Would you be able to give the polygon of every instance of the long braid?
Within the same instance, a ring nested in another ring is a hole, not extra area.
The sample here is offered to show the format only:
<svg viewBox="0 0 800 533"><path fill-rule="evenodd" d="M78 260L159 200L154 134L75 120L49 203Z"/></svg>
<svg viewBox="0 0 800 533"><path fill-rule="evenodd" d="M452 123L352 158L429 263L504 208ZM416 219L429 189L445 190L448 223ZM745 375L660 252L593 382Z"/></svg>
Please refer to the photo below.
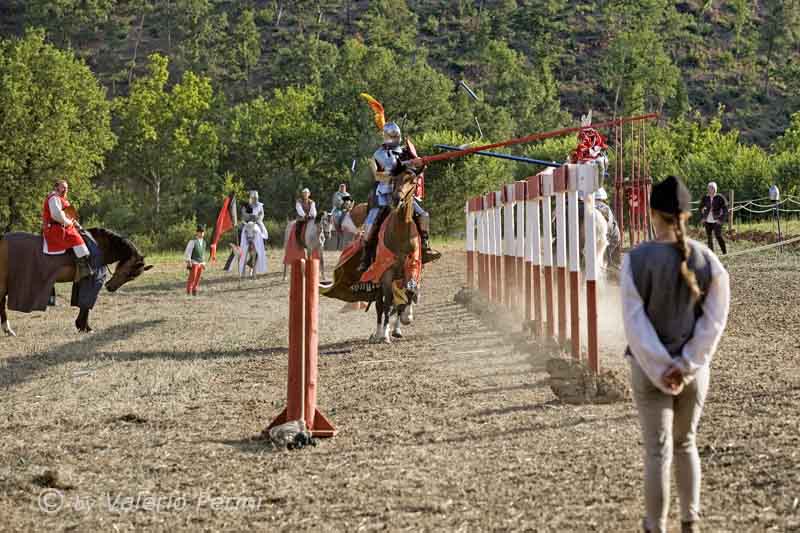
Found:
<svg viewBox="0 0 800 533"><path fill-rule="evenodd" d="M680 268L681 275L691 291L694 302L699 300L702 295L702 292L698 284L695 273L689 268L688 261L691 251L685 237L685 217L678 215L671 218L673 223L676 236L676 247L683 257Z"/></svg>

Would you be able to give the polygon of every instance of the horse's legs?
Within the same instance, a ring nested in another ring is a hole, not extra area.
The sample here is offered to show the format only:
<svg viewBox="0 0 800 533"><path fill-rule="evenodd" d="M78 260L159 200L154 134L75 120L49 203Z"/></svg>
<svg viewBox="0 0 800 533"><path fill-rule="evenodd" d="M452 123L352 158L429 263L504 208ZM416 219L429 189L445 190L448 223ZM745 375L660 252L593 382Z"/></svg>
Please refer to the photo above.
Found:
<svg viewBox="0 0 800 533"><path fill-rule="evenodd" d="M90 309L81 307L79 313L75 323L76 328L81 332L91 332L92 330L89 324L88 319Z"/></svg>
<svg viewBox="0 0 800 533"><path fill-rule="evenodd" d="M384 305L382 295L378 294L375 301L376 319L376 329L375 333L371 336L370 341L374 343L382 342L382 327L383 307Z"/></svg>
<svg viewBox="0 0 800 533"><path fill-rule="evenodd" d="M397 312L392 329L391 336L394 338L402 338L403 336L401 328L401 316L405 311L406 306L402 306L396 310Z"/></svg>
<svg viewBox="0 0 800 533"><path fill-rule="evenodd" d="M0 297L0 323L3 331L9 336L16 336L16 334L11 327L7 317L6 306L6 288L1 286L0 287L0 294L3 294Z"/></svg>

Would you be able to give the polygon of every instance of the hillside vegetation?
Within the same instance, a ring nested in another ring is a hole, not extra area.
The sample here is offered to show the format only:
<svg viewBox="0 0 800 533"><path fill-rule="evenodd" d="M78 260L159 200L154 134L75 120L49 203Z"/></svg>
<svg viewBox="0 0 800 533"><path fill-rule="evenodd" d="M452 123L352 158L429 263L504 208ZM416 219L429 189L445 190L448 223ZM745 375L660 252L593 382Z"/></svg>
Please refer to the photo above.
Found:
<svg viewBox="0 0 800 533"><path fill-rule="evenodd" d="M497 140L576 123L577 116L593 108L597 120L646 111L661 111L662 119L649 135L653 174L681 173L698 193L711 177L744 196L759 195L772 181L791 191L800 180L800 116L791 118L800 105L800 0L669 1L465 0L286 1L164 0L14 0L0 4L0 184L0 222L4 228L36 228L40 201L55 177L69 177L81 212L95 221L135 235L157 247L184 239L194 221L212 223L223 194L257 188L266 199L269 217L285 218L297 189L307 185L326 208L329 195L342 180L363 196L369 184L365 160L380 141L360 92L368 92L384 103L389 119L398 120L423 152L435 152L434 144ZM436 165L428 170L428 200L439 232L458 226L464 197L536 169L495 160L477 158ZM516 150L529 155L562 160L574 140L562 139ZM476 92L476 101L457 85L462 79Z"/></svg>

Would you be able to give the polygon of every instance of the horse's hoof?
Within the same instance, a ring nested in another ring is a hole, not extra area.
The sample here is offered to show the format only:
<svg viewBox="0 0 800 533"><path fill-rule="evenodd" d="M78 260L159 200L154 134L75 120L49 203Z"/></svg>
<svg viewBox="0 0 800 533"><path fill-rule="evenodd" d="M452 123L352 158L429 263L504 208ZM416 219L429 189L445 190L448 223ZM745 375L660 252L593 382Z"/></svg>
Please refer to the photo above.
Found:
<svg viewBox="0 0 800 533"><path fill-rule="evenodd" d="M9 327L11 326L3 325L3 331L5 332L7 336L12 337L16 337L16 333Z"/></svg>
<svg viewBox="0 0 800 533"><path fill-rule="evenodd" d="M399 331L392 331L391 336L398 339L403 338L403 336L402 332L398 330Z"/></svg>

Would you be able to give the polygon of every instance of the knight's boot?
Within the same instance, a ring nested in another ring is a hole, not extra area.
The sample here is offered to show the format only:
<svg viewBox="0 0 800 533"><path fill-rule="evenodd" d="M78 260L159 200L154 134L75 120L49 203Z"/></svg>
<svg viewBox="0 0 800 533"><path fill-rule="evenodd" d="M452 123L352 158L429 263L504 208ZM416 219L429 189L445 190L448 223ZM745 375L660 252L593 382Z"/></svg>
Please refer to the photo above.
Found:
<svg viewBox="0 0 800 533"><path fill-rule="evenodd" d="M376 248L376 243L373 242L373 239L371 239L365 243L364 248L362 254L362 258L360 263L358 267L358 271L362 273L367 271L370 267L374 259Z"/></svg>
<svg viewBox="0 0 800 533"><path fill-rule="evenodd" d="M85 257L76 258L77 278L79 281L83 279L88 278L94 275L94 271L89 262L89 256L83 256Z"/></svg>
<svg viewBox="0 0 800 533"><path fill-rule="evenodd" d="M422 260L423 264L435 261L441 258L441 253L437 251L431 249L429 239L428 232L420 232L421 241L422 247Z"/></svg>

